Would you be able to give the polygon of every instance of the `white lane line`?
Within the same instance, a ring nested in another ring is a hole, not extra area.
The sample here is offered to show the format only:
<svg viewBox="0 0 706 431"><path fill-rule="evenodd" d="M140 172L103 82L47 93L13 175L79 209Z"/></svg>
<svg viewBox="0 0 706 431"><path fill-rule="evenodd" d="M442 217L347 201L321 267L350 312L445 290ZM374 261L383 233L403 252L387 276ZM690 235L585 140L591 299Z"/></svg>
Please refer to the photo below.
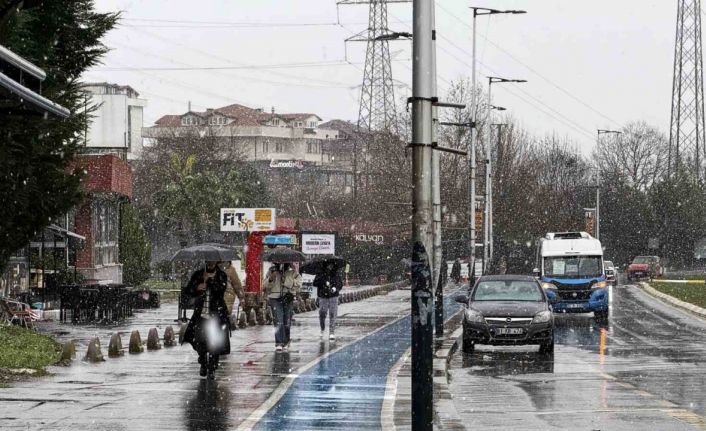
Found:
<svg viewBox="0 0 706 431"><path fill-rule="evenodd" d="M250 414L247 419L240 424L235 431L250 431L284 395L297 377L310 369L329 356L378 332L396 323L405 318L410 317L408 313L371 332L361 336L346 344L328 352L325 354L314 359L288 375L285 378L265 402Z"/></svg>
<svg viewBox="0 0 706 431"><path fill-rule="evenodd" d="M400 370L411 354L411 346L400 358L395 364L388 374L386 382L386 388L380 415L381 417L381 429L384 430L396 431L396 427L394 421L394 410L397 393L397 378Z"/></svg>

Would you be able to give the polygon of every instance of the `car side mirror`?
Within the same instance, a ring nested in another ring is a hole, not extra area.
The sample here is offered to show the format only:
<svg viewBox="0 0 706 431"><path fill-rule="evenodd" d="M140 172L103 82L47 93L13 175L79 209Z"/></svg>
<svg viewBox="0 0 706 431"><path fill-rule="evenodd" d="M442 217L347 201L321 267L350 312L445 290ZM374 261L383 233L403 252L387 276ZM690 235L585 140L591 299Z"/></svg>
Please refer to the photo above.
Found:
<svg viewBox="0 0 706 431"><path fill-rule="evenodd" d="M466 305L468 304L468 296L464 294L459 294L454 297L455 302L460 303Z"/></svg>
<svg viewBox="0 0 706 431"><path fill-rule="evenodd" d="M540 272L539 268L534 268L532 271L532 272L535 277L539 277L541 275Z"/></svg>

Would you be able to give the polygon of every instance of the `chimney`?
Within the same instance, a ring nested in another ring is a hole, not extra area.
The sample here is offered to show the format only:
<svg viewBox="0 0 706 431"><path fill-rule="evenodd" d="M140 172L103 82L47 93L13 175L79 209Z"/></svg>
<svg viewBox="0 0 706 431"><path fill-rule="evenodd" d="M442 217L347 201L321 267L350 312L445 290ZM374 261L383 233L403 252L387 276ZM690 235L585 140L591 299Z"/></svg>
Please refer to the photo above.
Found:
<svg viewBox="0 0 706 431"><path fill-rule="evenodd" d="M275 113L275 108L274 105L271 109L271 112L273 116Z"/></svg>
<svg viewBox="0 0 706 431"><path fill-rule="evenodd" d="M188 101L188 112L191 112L191 101Z"/></svg>

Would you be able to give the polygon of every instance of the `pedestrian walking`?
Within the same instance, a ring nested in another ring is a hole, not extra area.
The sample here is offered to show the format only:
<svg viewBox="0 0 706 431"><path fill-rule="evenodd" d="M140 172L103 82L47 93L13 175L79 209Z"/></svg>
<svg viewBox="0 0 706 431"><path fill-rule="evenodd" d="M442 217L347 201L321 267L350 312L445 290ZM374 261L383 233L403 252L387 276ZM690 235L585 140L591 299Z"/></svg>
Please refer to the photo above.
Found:
<svg viewBox="0 0 706 431"><path fill-rule="evenodd" d="M457 284L460 283L461 277L461 266L460 259L456 258L452 266L451 273L451 277L453 281Z"/></svg>
<svg viewBox="0 0 706 431"><path fill-rule="evenodd" d="M321 333L321 338L324 337L326 326L326 318L328 313L329 321L329 340L335 340L335 333L338 303L338 296L343 286L343 282L338 270L333 263L329 263L324 267L323 272L316 275L313 284L317 289L317 294L319 305L319 317Z"/></svg>
<svg viewBox="0 0 706 431"><path fill-rule="evenodd" d="M293 313L293 303L294 299L299 293L302 283L302 277L291 264L286 263L272 265L264 282L264 291L273 312L276 329L275 330L275 347L277 352L288 351L291 339L290 336L291 324Z"/></svg>
<svg viewBox="0 0 706 431"><path fill-rule="evenodd" d="M218 266L216 261L208 261L205 268L194 271L185 289L185 293L195 299L194 311L184 335L182 343L188 342L198 354L198 361L201 365L199 374L213 380L215 370L218 366L219 355L226 355L230 353L229 327L230 323L224 296L228 281L227 275Z"/></svg>

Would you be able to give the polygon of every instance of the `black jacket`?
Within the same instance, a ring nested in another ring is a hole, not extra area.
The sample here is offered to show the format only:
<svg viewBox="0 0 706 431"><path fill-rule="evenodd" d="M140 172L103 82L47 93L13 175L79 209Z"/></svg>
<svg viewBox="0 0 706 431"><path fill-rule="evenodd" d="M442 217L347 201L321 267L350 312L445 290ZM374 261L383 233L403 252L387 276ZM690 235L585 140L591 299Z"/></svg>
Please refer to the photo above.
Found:
<svg viewBox="0 0 706 431"><path fill-rule="evenodd" d="M202 329L202 324L205 311L204 309L205 292L197 292L197 286L203 282L205 269L201 269L194 272L190 280L184 290L184 294L188 295L195 298L194 311L186 330L184 336L182 343L187 342L191 343L197 351L206 345L205 335ZM229 334L230 328L230 321L224 296L228 281L227 276L220 268L217 268L214 276L207 281L207 289L210 294L210 304L208 312L211 316L216 316L221 322L221 330L226 332L226 345L219 351L210 353L217 354L230 354Z"/></svg>
<svg viewBox="0 0 706 431"><path fill-rule="evenodd" d="M337 297L343 287L343 282L341 277L336 273L333 274L327 273L316 275L313 284L317 289L317 296L325 298Z"/></svg>

